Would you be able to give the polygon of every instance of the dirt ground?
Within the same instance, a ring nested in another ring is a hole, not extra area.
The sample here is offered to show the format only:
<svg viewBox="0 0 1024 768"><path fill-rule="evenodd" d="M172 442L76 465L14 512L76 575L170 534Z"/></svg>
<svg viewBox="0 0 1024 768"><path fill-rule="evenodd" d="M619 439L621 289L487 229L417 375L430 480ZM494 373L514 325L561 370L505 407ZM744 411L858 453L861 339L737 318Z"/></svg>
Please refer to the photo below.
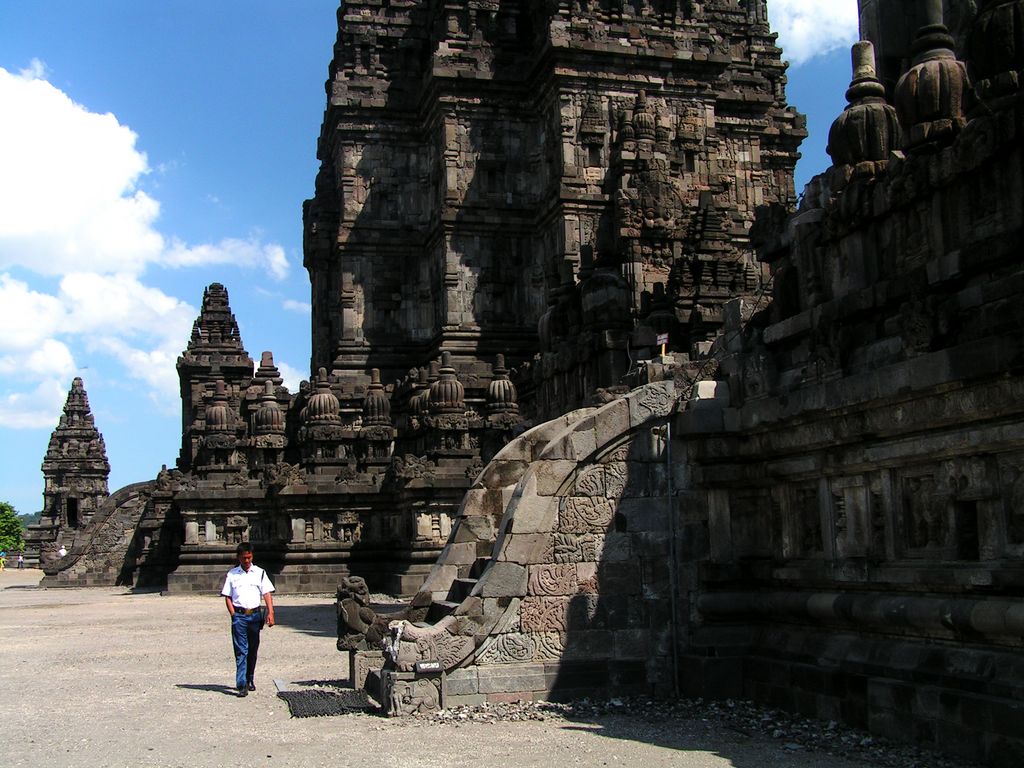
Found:
<svg viewBox="0 0 1024 768"><path fill-rule="evenodd" d="M326 766L457 768L464 766L601 766L782 768L859 768L866 764L786 748L782 743L695 719L652 724L630 716L605 715L586 722L559 720L458 724L389 719L367 714L293 719L284 701L276 697L275 679L300 687L348 679L346 659L336 651L333 605L329 597L276 595L277 626L263 632L255 693L240 699L233 692L233 663L227 615L220 597L167 596L116 589L38 589L39 570L0 572L0 758L5 766L135 767L244 765L253 767Z"/></svg>

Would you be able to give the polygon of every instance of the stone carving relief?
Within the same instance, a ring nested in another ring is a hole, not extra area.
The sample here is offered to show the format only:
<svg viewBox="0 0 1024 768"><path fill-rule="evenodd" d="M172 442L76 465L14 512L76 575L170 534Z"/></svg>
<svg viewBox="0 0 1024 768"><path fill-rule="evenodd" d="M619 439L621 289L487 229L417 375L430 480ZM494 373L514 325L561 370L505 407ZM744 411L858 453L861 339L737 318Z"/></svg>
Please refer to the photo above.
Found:
<svg viewBox="0 0 1024 768"><path fill-rule="evenodd" d="M566 533L574 533L581 534L589 531L598 532L607 530L610 526L614 517L614 509L613 502L606 498L574 496L559 499L559 530Z"/></svg>
<svg viewBox="0 0 1024 768"><path fill-rule="evenodd" d="M533 635L516 633L495 635L476 657L477 663L481 665L522 663L531 661L536 657L537 645Z"/></svg>
<svg viewBox="0 0 1024 768"><path fill-rule="evenodd" d="M568 628L568 616L570 605L570 597L541 597L529 596L523 599L521 606L521 627L524 632L565 632Z"/></svg>
<svg viewBox="0 0 1024 768"><path fill-rule="evenodd" d="M554 596L569 595L575 593L577 589L577 570L575 564L552 564L548 565L529 566L528 594L538 596Z"/></svg>
<svg viewBox="0 0 1024 768"><path fill-rule="evenodd" d="M386 699L388 703L388 715L394 717L429 713L441 709L443 680L440 676L426 678L422 677L410 679L393 673L385 673Z"/></svg>
<svg viewBox="0 0 1024 768"><path fill-rule="evenodd" d="M553 538L553 559L555 563L568 563L595 562L603 548L604 536L598 534L588 533L580 535L569 533L554 533Z"/></svg>
<svg viewBox="0 0 1024 768"><path fill-rule="evenodd" d="M555 632L547 632L543 633L536 633L529 636L534 640L535 648L534 659L538 661L551 661L560 659L562 655L564 647L564 639L562 634Z"/></svg>

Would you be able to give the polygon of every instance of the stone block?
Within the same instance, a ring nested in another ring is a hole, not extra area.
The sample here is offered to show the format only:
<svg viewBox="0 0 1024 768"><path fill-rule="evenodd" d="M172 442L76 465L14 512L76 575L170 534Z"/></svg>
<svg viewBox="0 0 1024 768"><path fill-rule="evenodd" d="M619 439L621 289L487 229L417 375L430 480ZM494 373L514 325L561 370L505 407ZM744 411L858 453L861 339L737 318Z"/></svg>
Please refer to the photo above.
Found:
<svg viewBox="0 0 1024 768"><path fill-rule="evenodd" d="M613 633L605 629L581 629L566 633L564 642L562 658L566 660L586 660L609 659L613 654Z"/></svg>
<svg viewBox="0 0 1024 768"><path fill-rule="evenodd" d="M465 668L453 670L447 674L446 683L446 694L451 697L458 697L471 696L479 693L478 672L476 667ZM454 702L449 699L447 704L452 705Z"/></svg>
<svg viewBox="0 0 1024 768"><path fill-rule="evenodd" d="M433 673L399 672L392 670L385 670L381 673L383 704L388 715L392 717L424 714L439 711L445 707L445 676L443 672Z"/></svg>
<svg viewBox="0 0 1024 768"><path fill-rule="evenodd" d="M603 497L575 496L568 496L559 499L558 523L558 531L571 534L600 533L607 531L611 527L615 513L615 502Z"/></svg>
<svg viewBox="0 0 1024 768"><path fill-rule="evenodd" d="M526 595L528 574L527 568L512 562L494 562L485 571L473 592L474 594L484 598L497 597L520 597Z"/></svg>
<svg viewBox="0 0 1024 768"><path fill-rule="evenodd" d="M448 565L471 565L477 558L477 541L470 541L462 543L450 543L445 548L443 561Z"/></svg>
<svg viewBox="0 0 1024 768"><path fill-rule="evenodd" d="M558 506L556 498L551 496L539 496L530 494L521 496L515 500L514 506L510 509L512 513L511 532L515 534L527 534L546 533L554 530L557 524L558 516Z"/></svg>
<svg viewBox="0 0 1024 768"><path fill-rule="evenodd" d="M565 632L569 627L568 615L570 606L570 598L566 596L540 597L531 596L523 599L520 608L520 620L522 632L542 633L551 632Z"/></svg>
<svg viewBox="0 0 1024 768"><path fill-rule="evenodd" d="M610 563L603 563L599 566L598 575L599 589L602 594L616 594L639 595L641 591L640 561L633 561Z"/></svg>
<svg viewBox="0 0 1024 768"><path fill-rule="evenodd" d="M498 559L502 561L514 562L524 565L552 562L551 536L547 534L508 534L505 538Z"/></svg>
<svg viewBox="0 0 1024 768"><path fill-rule="evenodd" d="M521 603L521 598L499 598L495 599L485 599L484 607L485 624L492 625L488 632L495 634L520 631L520 614L519 610Z"/></svg>
<svg viewBox="0 0 1024 768"><path fill-rule="evenodd" d="M458 566L454 565L436 565L420 589L420 591L427 591L435 593L435 598L444 600L453 581L458 577Z"/></svg>
<svg viewBox="0 0 1024 768"><path fill-rule="evenodd" d="M651 645L648 629L621 629L613 632L613 650L615 659L645 659L651 654Z"/></svg>
<svg viewBox="0 0 1024 768"><path fill-rule="evenodd" d="M518 664L516 665L502 665L486 667L478 667L478 676L479 692L483 694L504 693L529 693L546 690L547 685L544 664Z"/></svg>
<svg viewBox="0 0 1024 768"><path fill-rule="evenodd" d="M481 478L481 482L485 483L490 488L498 488L515 483L528 468L528 457L515 460L501 459L493 461L489 464ZM528 446L523 445L523 451L528 453Z"/></svg>
<svg viewBox="0 0 1024 768"><path fill-rule="evenodd" d="M454 541L460 543L466 542L489 541L493 540L494 534L494 526L490 517L480 516L465 516L457 519L456 524L457 528L455 534Z"/></svg>
<svg viewBox="0 0 1024 768"><path fill-rule="evenodd" d="M581 428L578 424L570 436L570 441L572 446L573 458L578 461L583 461L594 454L597 446L596 437L596 431L592 428Z"/></svg>
<svg viewBox="0 0 1024 768"><path fill-rule="evenodd" d="M618 508L618 513L625 518L626 530L630 532L651 532L668 534L668 501L661 498L644 498L640 499L626 499L621 501Z"/></svg>
<svg viewBox="0 0 1024 768"><path fill-rule="evenodd" d="M596 447L600 449L619 439L628 432L630 427L628 402L624 399L618 399L602 407L594 414Z"/></svg>
<svg viewBox="0 0 1024 768"><path fill-rule="evenodd" d="M529 566L528 593L533 596L554 596L574 594L577 590L577 564L543 564Z"/></svg>
<svg viewBox="0 0 1024 768"><path fill-rule="evenodd" d="M371 670L380 670L384 664L384 655L382 651L361 651L351 650L349 654L349 665L350 683L355 690L366 690L367 680Z"/></svg>
<svg viewBox="0 0 1024 768"><path fill-rule="evenodd" d="M626 399L629 405L630 421L631 428L654 424L657 420L668 416L675 404L674 396L675 390L672 381L664 381L646 385L630 393Z"/></svg>
<svg viewBox="0 0 1024 768"><path fill-rule="evenodd" d="M603 563L614 563L627 561L633 558L632 536L626 533L611 531L604 536L597 558Z"/></svg>
<svg viewBox="0 0 1024 768"><path fill-rule="evenodd" d="M577 467L576 461L558 460L550 460L544 459L536 463L531 471L535 478L537 495L550 496L555 495L561 490Z"/></svg>

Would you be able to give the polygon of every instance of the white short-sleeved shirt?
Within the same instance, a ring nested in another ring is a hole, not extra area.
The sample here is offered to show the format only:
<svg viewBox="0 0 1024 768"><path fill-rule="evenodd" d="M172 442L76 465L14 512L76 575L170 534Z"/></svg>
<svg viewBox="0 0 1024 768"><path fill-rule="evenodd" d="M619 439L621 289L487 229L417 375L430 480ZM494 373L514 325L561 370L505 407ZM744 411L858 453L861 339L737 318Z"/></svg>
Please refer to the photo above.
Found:
<svg viewBox="0 0 1024 768"><path fill-rule="evenodd" d="M275 588L264 570L256 565L251 565L248 571L243 570L240 565L233 568L228 572L221 592L222 596L229 597L234 605L243 609L253 609L260 606L261 598L264 594L275 592Z"/></svg>

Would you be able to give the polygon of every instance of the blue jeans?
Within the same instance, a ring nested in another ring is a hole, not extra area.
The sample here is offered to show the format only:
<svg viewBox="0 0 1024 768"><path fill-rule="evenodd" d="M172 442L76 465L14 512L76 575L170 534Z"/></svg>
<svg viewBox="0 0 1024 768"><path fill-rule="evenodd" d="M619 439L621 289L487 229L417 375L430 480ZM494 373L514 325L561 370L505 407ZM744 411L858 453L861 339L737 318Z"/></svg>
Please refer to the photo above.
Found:
<svg viewBox="0 0 1024 768"><path fill-rule="evenodd" d="M257 660L263 614L259 611L249 615L244 615L240 611L236 611L232 619L232 641L236 665L236 688L243 688L253 681L253 676Z"/></svg>

